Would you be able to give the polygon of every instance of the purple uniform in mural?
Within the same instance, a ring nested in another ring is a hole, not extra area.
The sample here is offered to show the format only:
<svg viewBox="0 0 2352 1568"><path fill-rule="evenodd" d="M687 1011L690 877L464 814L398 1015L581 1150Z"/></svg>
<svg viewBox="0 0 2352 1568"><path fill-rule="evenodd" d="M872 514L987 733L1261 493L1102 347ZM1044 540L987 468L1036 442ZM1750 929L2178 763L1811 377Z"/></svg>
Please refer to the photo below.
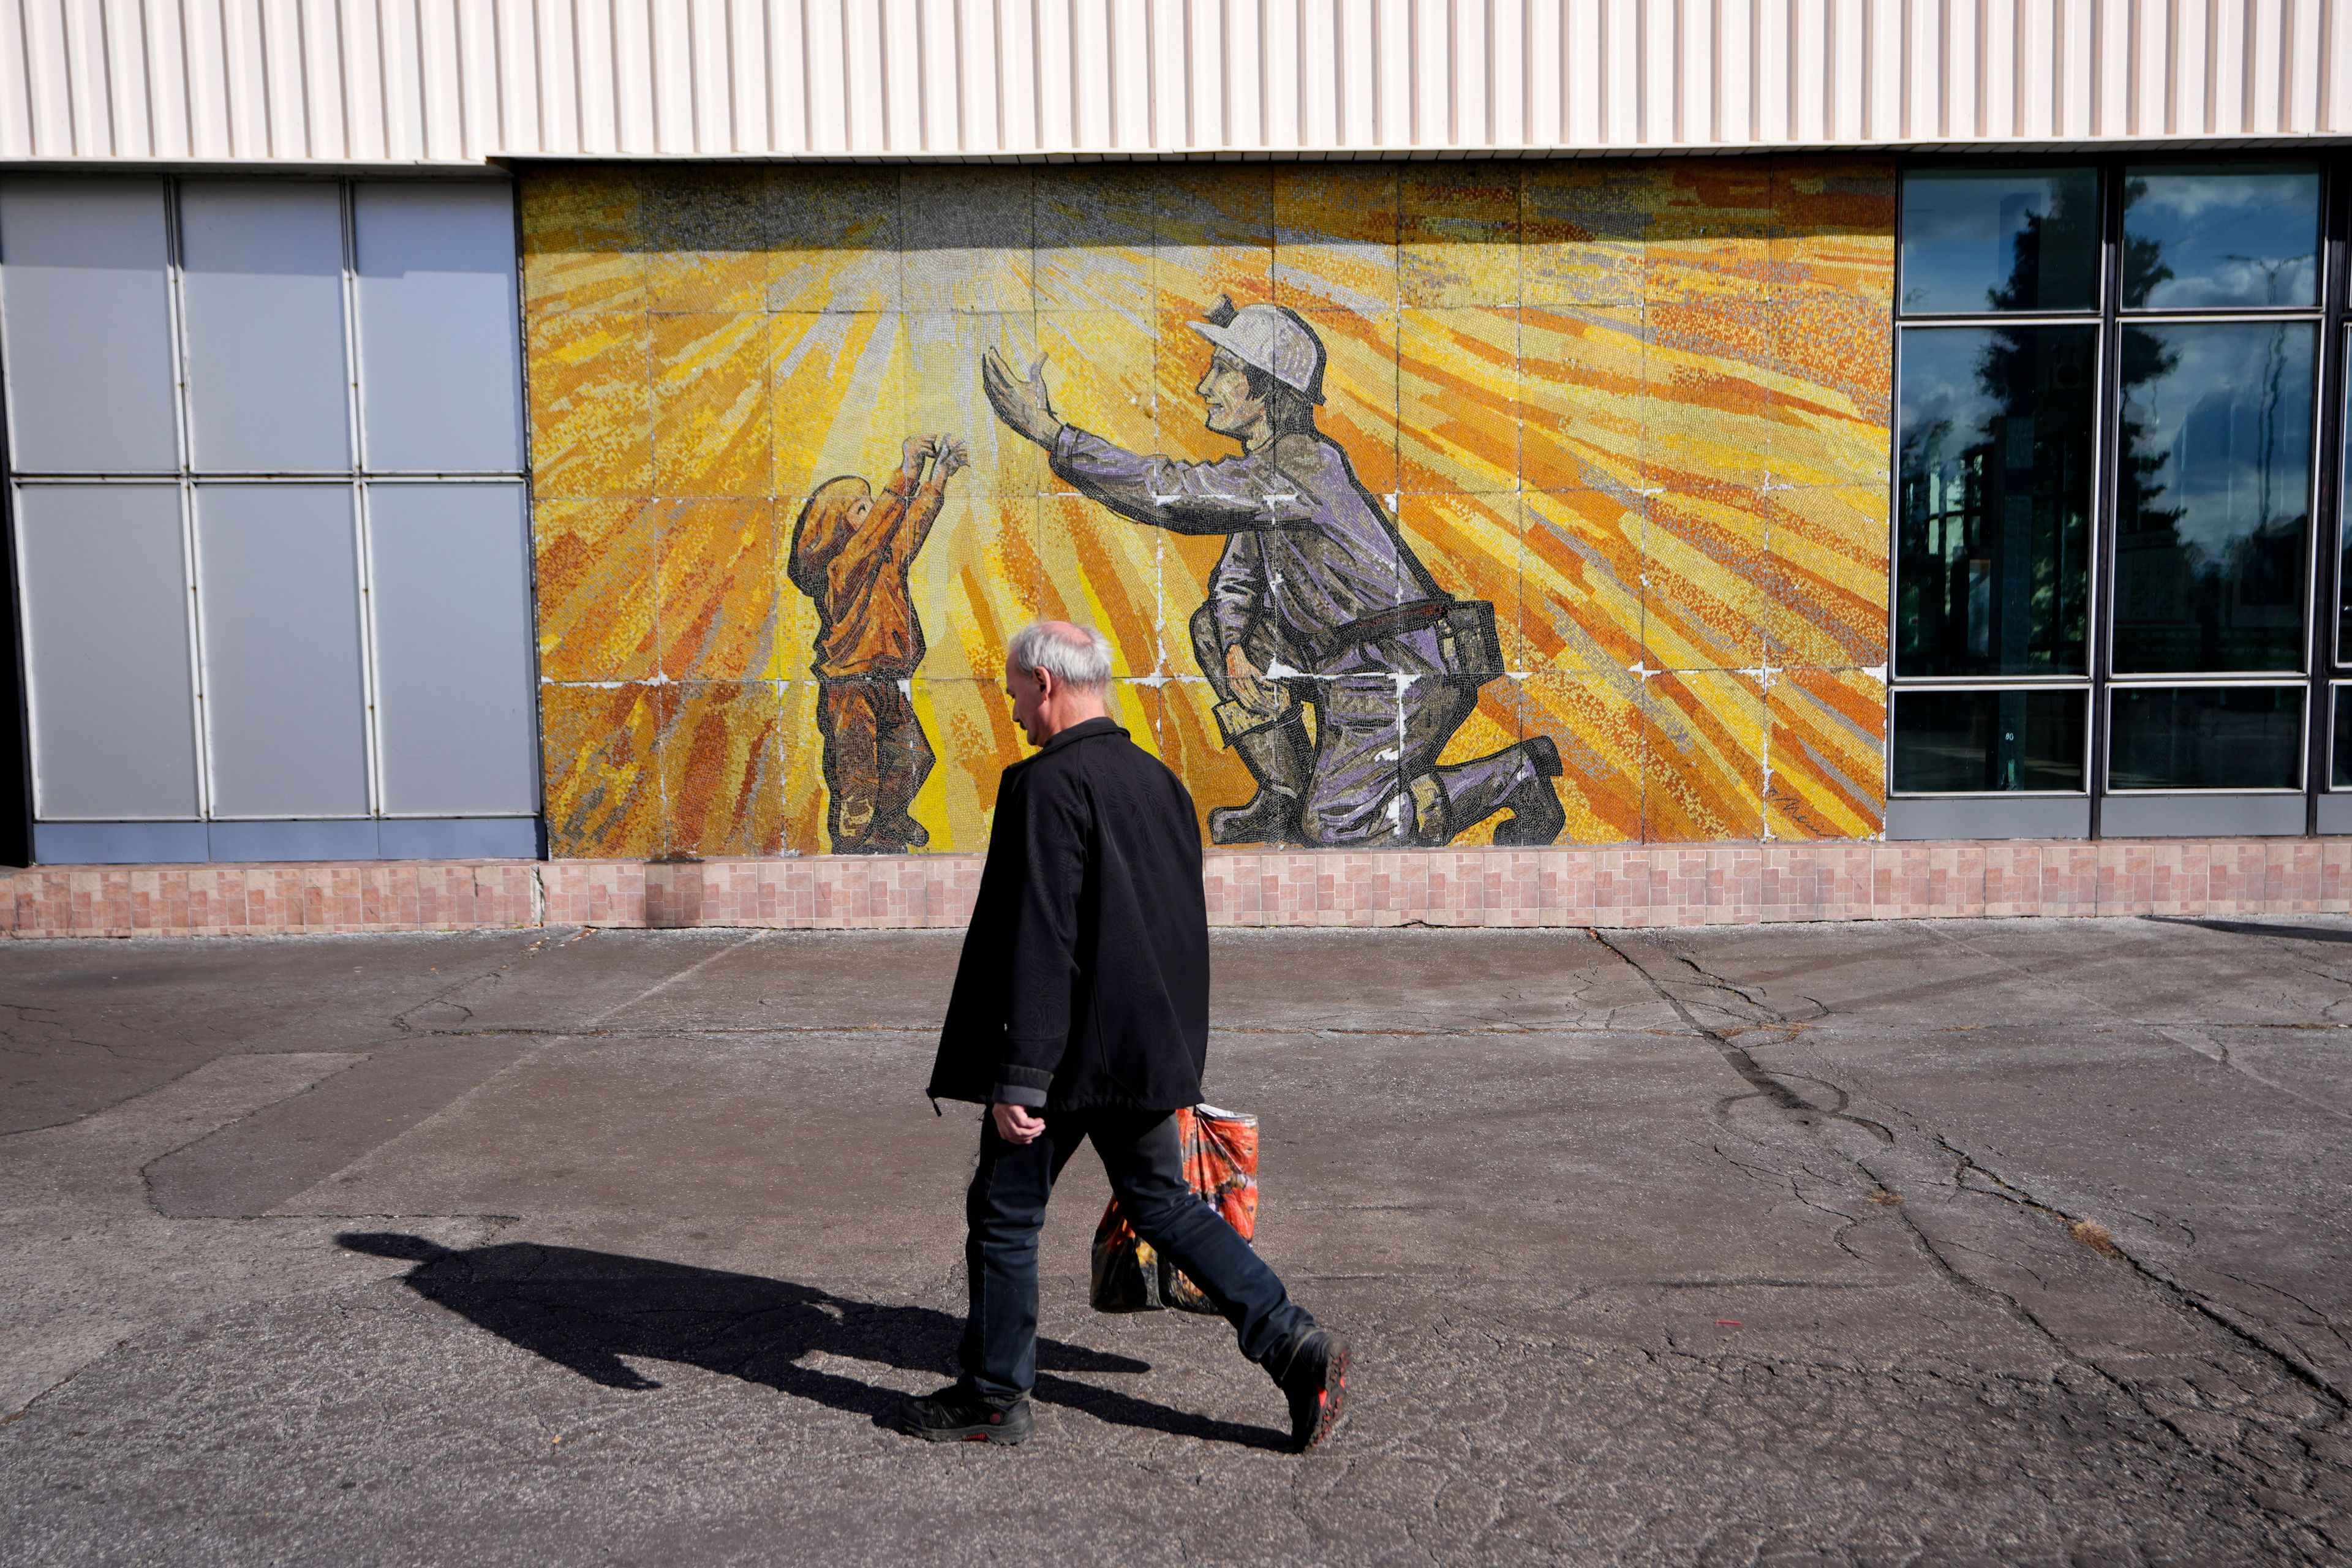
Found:
<svg viewBox="0 0 2352 1568"><path fill-rule="evenodd" d="M1441 843L1502 810L1513 814L1495 832L1498 843L1550 843L1565 822L1551 780L1560 770L1556 746L1540 737L1462 764L1439 766L1438 754L1475 709L1478 687L1502 672L1491 605L1447 596L1358 477L1344 449L1314 426L1325 357L1321 341L1296 313L1268 305L1234 310L1228 302L1194 328L1216 347L1199 388L1211 428L1242 442L1241 455L1205 463L1134 453L1062 421L1051 412L1038 363L1024 380L991 355L983 379L1000 418L1046 448L1055 472L1080 492L1134 521L1186 534L1227 536L1228 542L1190 628L1197 658L1218 699L1218 725L1260 785L1251 804L1211 812L1211 837L1221 843L1297 841L1327 845Z"/></svg>

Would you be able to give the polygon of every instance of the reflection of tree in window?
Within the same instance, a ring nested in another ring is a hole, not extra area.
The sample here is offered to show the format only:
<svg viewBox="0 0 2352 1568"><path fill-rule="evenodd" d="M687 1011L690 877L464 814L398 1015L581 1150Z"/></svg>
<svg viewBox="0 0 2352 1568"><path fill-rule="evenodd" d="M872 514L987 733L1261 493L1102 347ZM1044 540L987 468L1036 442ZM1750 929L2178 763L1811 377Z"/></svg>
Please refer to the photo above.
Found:
<svg viewBox="0 0 2352 1568"><path fill-rule="evenodd" d="M2122 671L2216 671L2295 668L2300 661L2311 386L2311 328L2299 322L2132 324L2122 333L2116 650ZM2152 241L2132 240L2126 248L2127 297L2142 295L2170 276ZM2284 274L2304 258L2231 255L2264 277L2270 303L2276 304Z"/></svg>
<svg viewBox="0 0 2352 1568"><path fill-rule="evenodd" d="M2084 668L2094 328L2001 325L1920 335L1906 367L1906 402L1916 413L1937 402L1969 405L1964 416L1906 422L1899 456L1902 494L1900 668L1906 675L2078 673ZM2008 279L1987 294L1995 310L2032 309L2039 297L2043 250L2066 253L2087 243L2095 204L2071 201L2061 185L2045 213L2025 213L2015 227ZM1967 372L1977 396L1931 384L1937 348L1968 342L1979 345Z"/></svg>
<svg viewBox="0 0 2352 1568"><path fill-rule="evenodd" d="M2014 228L2011 270L1999 286L1987 289L1988 308L1996 310L2031 310L2043 308L2044 258L2049 256L2056 271L2066 272L2080 258L2097 255L2097 214L2095 201L2078 202L2073 199L2074 187L2070 182L2053 181L2047 186L2048 211L2011 211L2041 198L2041 193L2020 192L2004 199L2003 228ZM2062 309L2066 306L2052 302L2046 308Z"/></svg>

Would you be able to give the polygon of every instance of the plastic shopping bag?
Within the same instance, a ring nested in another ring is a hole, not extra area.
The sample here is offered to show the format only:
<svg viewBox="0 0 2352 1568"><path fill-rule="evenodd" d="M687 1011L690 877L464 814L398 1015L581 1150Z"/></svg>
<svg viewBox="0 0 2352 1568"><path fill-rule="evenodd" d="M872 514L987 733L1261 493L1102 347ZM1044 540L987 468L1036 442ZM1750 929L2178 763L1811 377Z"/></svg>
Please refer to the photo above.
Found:
<svg viewBox="0 0 2352 1568"><path fill-rule="evenodd" d="M1256 1117L1205 1105L1175 1112L1187 1183L1246 1241L1254 1237L1257 1204L1258 1124ZM1130 1312L1170 1308L1210 1314L1216 1310L1198 1288L1133 1231L1114 1198L1106 1210L1093 1241L1091 1303L1103 1312Z"/></svg>

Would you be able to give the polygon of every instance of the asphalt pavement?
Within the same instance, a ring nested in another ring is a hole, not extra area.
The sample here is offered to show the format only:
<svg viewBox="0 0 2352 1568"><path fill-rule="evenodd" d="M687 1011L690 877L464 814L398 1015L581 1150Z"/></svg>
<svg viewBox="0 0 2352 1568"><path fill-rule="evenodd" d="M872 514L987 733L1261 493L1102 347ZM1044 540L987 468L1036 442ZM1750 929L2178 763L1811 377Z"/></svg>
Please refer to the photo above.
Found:
<svg viewBox="0 0 2352 1568"><path fill-rule="evenodd" d="M978 1114L920 1094L958 942L942 933L591 932L0 943L0 1564L1424 1563L2210 1564L2352 1562L2352 1261L2344 1202L2352 1110L2352 920L2303 920L1929 922L1650 931L1219 933L1208 1098L1263 1118L1261 1248L1305 1303L1357 1343L1350 1421L1323 1451L1286 1455L1281 1399L1213 1318L1097 1315L1086 1304L1087 1247L1108 1191L1090 1154L1074 1161L1047 1226L1036 1437L1020 1449L917 1445L887 1427L896 1400L947 1378L962 1304L961 1205Z"/></svg>

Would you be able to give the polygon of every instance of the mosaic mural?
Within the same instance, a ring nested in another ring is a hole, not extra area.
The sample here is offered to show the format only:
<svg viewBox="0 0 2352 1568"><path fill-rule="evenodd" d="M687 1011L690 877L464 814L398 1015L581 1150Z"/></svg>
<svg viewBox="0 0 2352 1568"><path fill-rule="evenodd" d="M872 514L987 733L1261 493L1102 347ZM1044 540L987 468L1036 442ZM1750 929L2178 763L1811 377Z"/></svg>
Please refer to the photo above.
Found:
<svg viewBox="0 0 2352 1568"><path fill-rule="evenodd" d="M1118 651L1113 715L1186 778L1215 841L1344 846L1867 837L1882 822L1895 169L1885 161L1746 158L1675 161L590 170L524 177L523 231L547 804L551 854L635 858L980 849L1001 770L1025 753L1000 686L1006 637L1039 615L1097 624Z"/></svg>

